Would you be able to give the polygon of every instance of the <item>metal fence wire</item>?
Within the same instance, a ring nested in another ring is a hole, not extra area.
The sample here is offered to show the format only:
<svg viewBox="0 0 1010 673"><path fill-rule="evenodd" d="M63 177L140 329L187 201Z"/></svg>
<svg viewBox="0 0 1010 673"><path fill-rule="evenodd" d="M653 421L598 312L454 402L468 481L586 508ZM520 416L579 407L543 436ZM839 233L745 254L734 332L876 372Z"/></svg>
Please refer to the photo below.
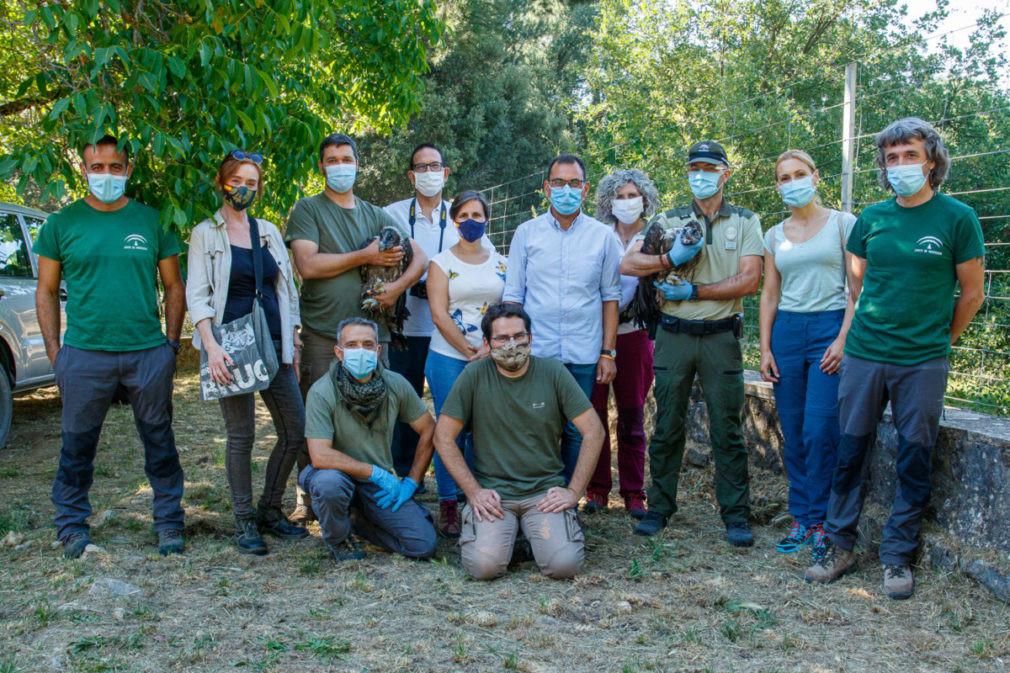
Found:
<svg viewBox="0 0 1010 673"><path fill-rule="evenodd" d="M804 149L817 160L821 179L819 193L825 205L857 214L866 206L891 197L877 182L874 134L896 118L919 115L939 128L952 155L951 169L941 191L974 207L982 224L986 248L985 303L952 351L946 403L996 415L1010 415L1010 171L1010 97L998 88L959 83L949 98L911 109L901 101L915 97L905 96L931 82L895 82L893 76L872 78L857 63L831 69L829 76L835 92L827 91L824 106L790 115L787 119L750 127L737 122L740 106L709 112L704 118L686 122L684 146L666 146L651 159L640 149L650 138L619 144L583 153L593 183L611 170L639 167L650 175L660 192L664 209L690 200L683 164L669 157L685 157L689 143L712 135L729 150L734 174L727 189L726 200L757 212L765 230L789 216L774 186L773 167L778 155L786 149ZM548 207L542 186L546 174L541 172L482 188L493 208L487 232L500 251L506 254L514 231L522 223ZM746 366L756 368L758 364L758 297L749 297L744 302L745 333L743 341ZM734 148L747 147L746 160L733 163ZM584 210L592 215L594 196L591 191ZM933 78L933 85L944 86L943 81ZM692 131L697 132L689 142L686 137Z"/></svg>

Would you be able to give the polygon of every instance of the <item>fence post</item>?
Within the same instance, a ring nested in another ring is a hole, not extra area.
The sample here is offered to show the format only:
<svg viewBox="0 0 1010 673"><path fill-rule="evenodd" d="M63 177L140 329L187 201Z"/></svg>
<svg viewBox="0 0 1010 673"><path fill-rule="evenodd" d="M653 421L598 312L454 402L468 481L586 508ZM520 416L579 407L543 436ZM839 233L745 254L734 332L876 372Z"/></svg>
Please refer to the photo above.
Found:
<svg viewBox="0 0 1010 673"><path fill-rule="evenodd" d="M857 62L851 62L846 65L845 70L842 128L842 165L841 188L841 210L850 214L853 210L853 194L855 175L856 148L855 143L855 119L857 76Z"/></svg>

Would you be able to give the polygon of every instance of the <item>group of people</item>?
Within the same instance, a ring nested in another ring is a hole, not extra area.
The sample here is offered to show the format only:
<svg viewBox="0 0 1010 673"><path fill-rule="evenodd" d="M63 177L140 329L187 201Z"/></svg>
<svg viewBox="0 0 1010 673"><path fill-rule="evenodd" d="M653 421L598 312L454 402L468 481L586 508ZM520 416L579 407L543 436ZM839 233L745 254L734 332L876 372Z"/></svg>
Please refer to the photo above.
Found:
<svg viewBox="0 0 1010 673"><path fill-rule="evenodd" d="M792 526L776 548L784 553L813 548L806 581L831 582L854 569L864 463L884 406L889 400L899 435L897 494L880 549L885 593L896 599L913 595L911 564L930 491L930 460L942 408L950 348L982 304L982 231L973 209L939 192L950 158L937 131L924 120L906 117L876 136L881 185L896 195L853 216L823 207L817 193L820 174L807 152L788 150L775 162L774 181L791 215L763 235L758 215L723 198L732 170L726 150L714 140L693 144L685 158L692 203L658 213L661 197L649 177L638 169L620 170L598 181L595 218L582 210L590 185L582 159L565 153L550 161L543 187L550 208L516 229L506 260L485 235L491 207L482 193L466 189L447 201L443 192L450 170L439 147L421 143L408 159L413 196L380 209L353 194L360 156L353 138L335 133L321 142L318 165L326 188L294 205L284 230L249 214L265 183L263 156L234 149L220 164L216 180L222 207L192 231L184 284L175 240L158 226L158 212L124 196L132 166L123 144L108 136L81 150L89 195L49 217L34 248L39 258L38 315L63 400L61 456L52 496L65 555L76 558L90 544L88 492L101 424L117 387L126 388L144 445L160 554L183 552L183 474L172 432L172 377L186 303L213 381L231 383L233 360L218 338L220 326L262 307L280 367L261 396L277 428L262 494L253 505L254 393L220 399L227 437L225 464L236 522L235 544L243 553L266 554L265 533L282 539L308 536L307 522L318 519L323 541L338 561L364 557L359 538L411 558L432 556L439 534L459 540L463 568L474 578L489 579L505 574L518 539L525 538L542 573L559 579L576 575L584 563L584 539L577 515L608 509L612 487L608 408L612 391L616 409L619 493L639 535L657 535L675 512L690 395L697 375L706 401L720 513L730 545L751 547L748 454L743 435L742 299L764 286L760 301L761 377L773 383L785 446ZM398 228L412 253L404 271L373 297L384 308L407 296L402 348L392 349L388 328L361 307L361 265L403 266L405 248L380 249L377 238L384 227ZM416 498L433 457L439 504L437 521ZM658 305L658 318L644 325L627 308L645 288ZM667 230L668 252L642 251L650 227ZM286 483L298 465L296 507L287 517L281 508ZM655 430L647 444L642 417L650 387L656 400ZM60 275L67 284L67 328L60 346ZM155 269L164 287L166 333L159 324ZM434 403L434 419L421 399L426 380ZM652 484L645 492L646 447Z"/></svg>

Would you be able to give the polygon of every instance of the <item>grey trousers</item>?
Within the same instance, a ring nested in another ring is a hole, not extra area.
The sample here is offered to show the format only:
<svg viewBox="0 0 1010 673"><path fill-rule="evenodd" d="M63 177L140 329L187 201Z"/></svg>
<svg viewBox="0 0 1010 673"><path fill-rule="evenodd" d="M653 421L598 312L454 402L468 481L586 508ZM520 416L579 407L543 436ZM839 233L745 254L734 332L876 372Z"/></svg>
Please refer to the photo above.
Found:
<svg viewBox="0 0 1010 673"><path fill-rule="evenodd" d="M260 395L270 414L278 437L267 464L263 494L259 504L261 509L279 510L288 479L299 452L304 449L305 410L293 366L282 364L267 389L261 391ZM227 432L226 459L226 471L236 518L253 517L251 457L255 436L255 393L220 398L219 402Z"/></svg>
<svg viewBox="0 0 1010 673"><path fill-rule="evenodd" d="M376 503L377 486L367 481L361 482L336 469L317 469L310 465L300 473L299 484L311 497L314 510L318 518L324 543L339 544L352 532L388 550L410 558L426 559L434 554L437 546L437 537L429 510L411 498L394 513L391 508L381 509Z"/></svg>
<svg viewBox="0 0 1010 673"><path fill-rule="evenodd" d="M459 543L461 547L461 563L468 574L476 579L487 580L497 578L505 573L511 558L517 533L520 527L530 542L535 560L542 574L553 579L571 578L581 571L584 561L584 535L579 525L575 508L556 513L544 513L537 510L536 506L546 493L541 494L521 500L502 500L501 505L506 517L478 522L471 507L465 506L462 513L462 527Z"/></svg>
<svg viewBox="0 0 1010 673"><path fill-rule="evenodd" d="M91 351L64 345L57 354L54 369L62 403L61 426L63 439L58 468L51 495L56 510L55 523L59 538L90 530L86 519L92 514L88 495L93 479L93 464L103 423L114 395L120 383L126 389L134 416L136 426L145 449L145 471L153 491L153 515L155 532L183 528L184 515L181 503L184 479L172 429L172 399L175 356L170 346L166 343L149 349L123 352Z"/></svg>
<svg viewBox="0 0 1010 673"><path fill-rule="evenodd" d="M841 363L839 389L839 417L841 433L837 464L833 477L825 529L833 543L845 550L853 550L857 540L857 527L865 490L867 458L875 442L877 424L889 398L899 442L896 460L897 484L890 516L884 528L879 552L880 562L889 565L910 565L917 547L922 517L931 495L931 460L938 433L949 366L947 357L934 358L910 367L866 360L845 355Z"/></svg>

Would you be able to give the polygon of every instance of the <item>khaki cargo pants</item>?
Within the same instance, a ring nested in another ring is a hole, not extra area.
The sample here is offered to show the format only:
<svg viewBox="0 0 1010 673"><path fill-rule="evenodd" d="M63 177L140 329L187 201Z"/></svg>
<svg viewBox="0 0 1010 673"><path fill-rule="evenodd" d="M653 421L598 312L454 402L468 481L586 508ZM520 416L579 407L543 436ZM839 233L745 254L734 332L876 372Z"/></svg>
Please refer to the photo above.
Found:
<svg viewBox="0 0 1010 673"><path fill-rule="evenodd" d="M460 539L462 566L475 579L486 580L493 579L505 574L512 555L514 543L520 526L530 542L536 563L545 576L556 579L570 578L582 570L584 559L584 535L578 523L576 509L571 509L558 513L541 513L536 508L537 503L545 496L546 492L521 500L503 500L501 504L505 514L504 519L491 519L478 522L471 507L465 505L462 515L463 522Z"/></svg>

